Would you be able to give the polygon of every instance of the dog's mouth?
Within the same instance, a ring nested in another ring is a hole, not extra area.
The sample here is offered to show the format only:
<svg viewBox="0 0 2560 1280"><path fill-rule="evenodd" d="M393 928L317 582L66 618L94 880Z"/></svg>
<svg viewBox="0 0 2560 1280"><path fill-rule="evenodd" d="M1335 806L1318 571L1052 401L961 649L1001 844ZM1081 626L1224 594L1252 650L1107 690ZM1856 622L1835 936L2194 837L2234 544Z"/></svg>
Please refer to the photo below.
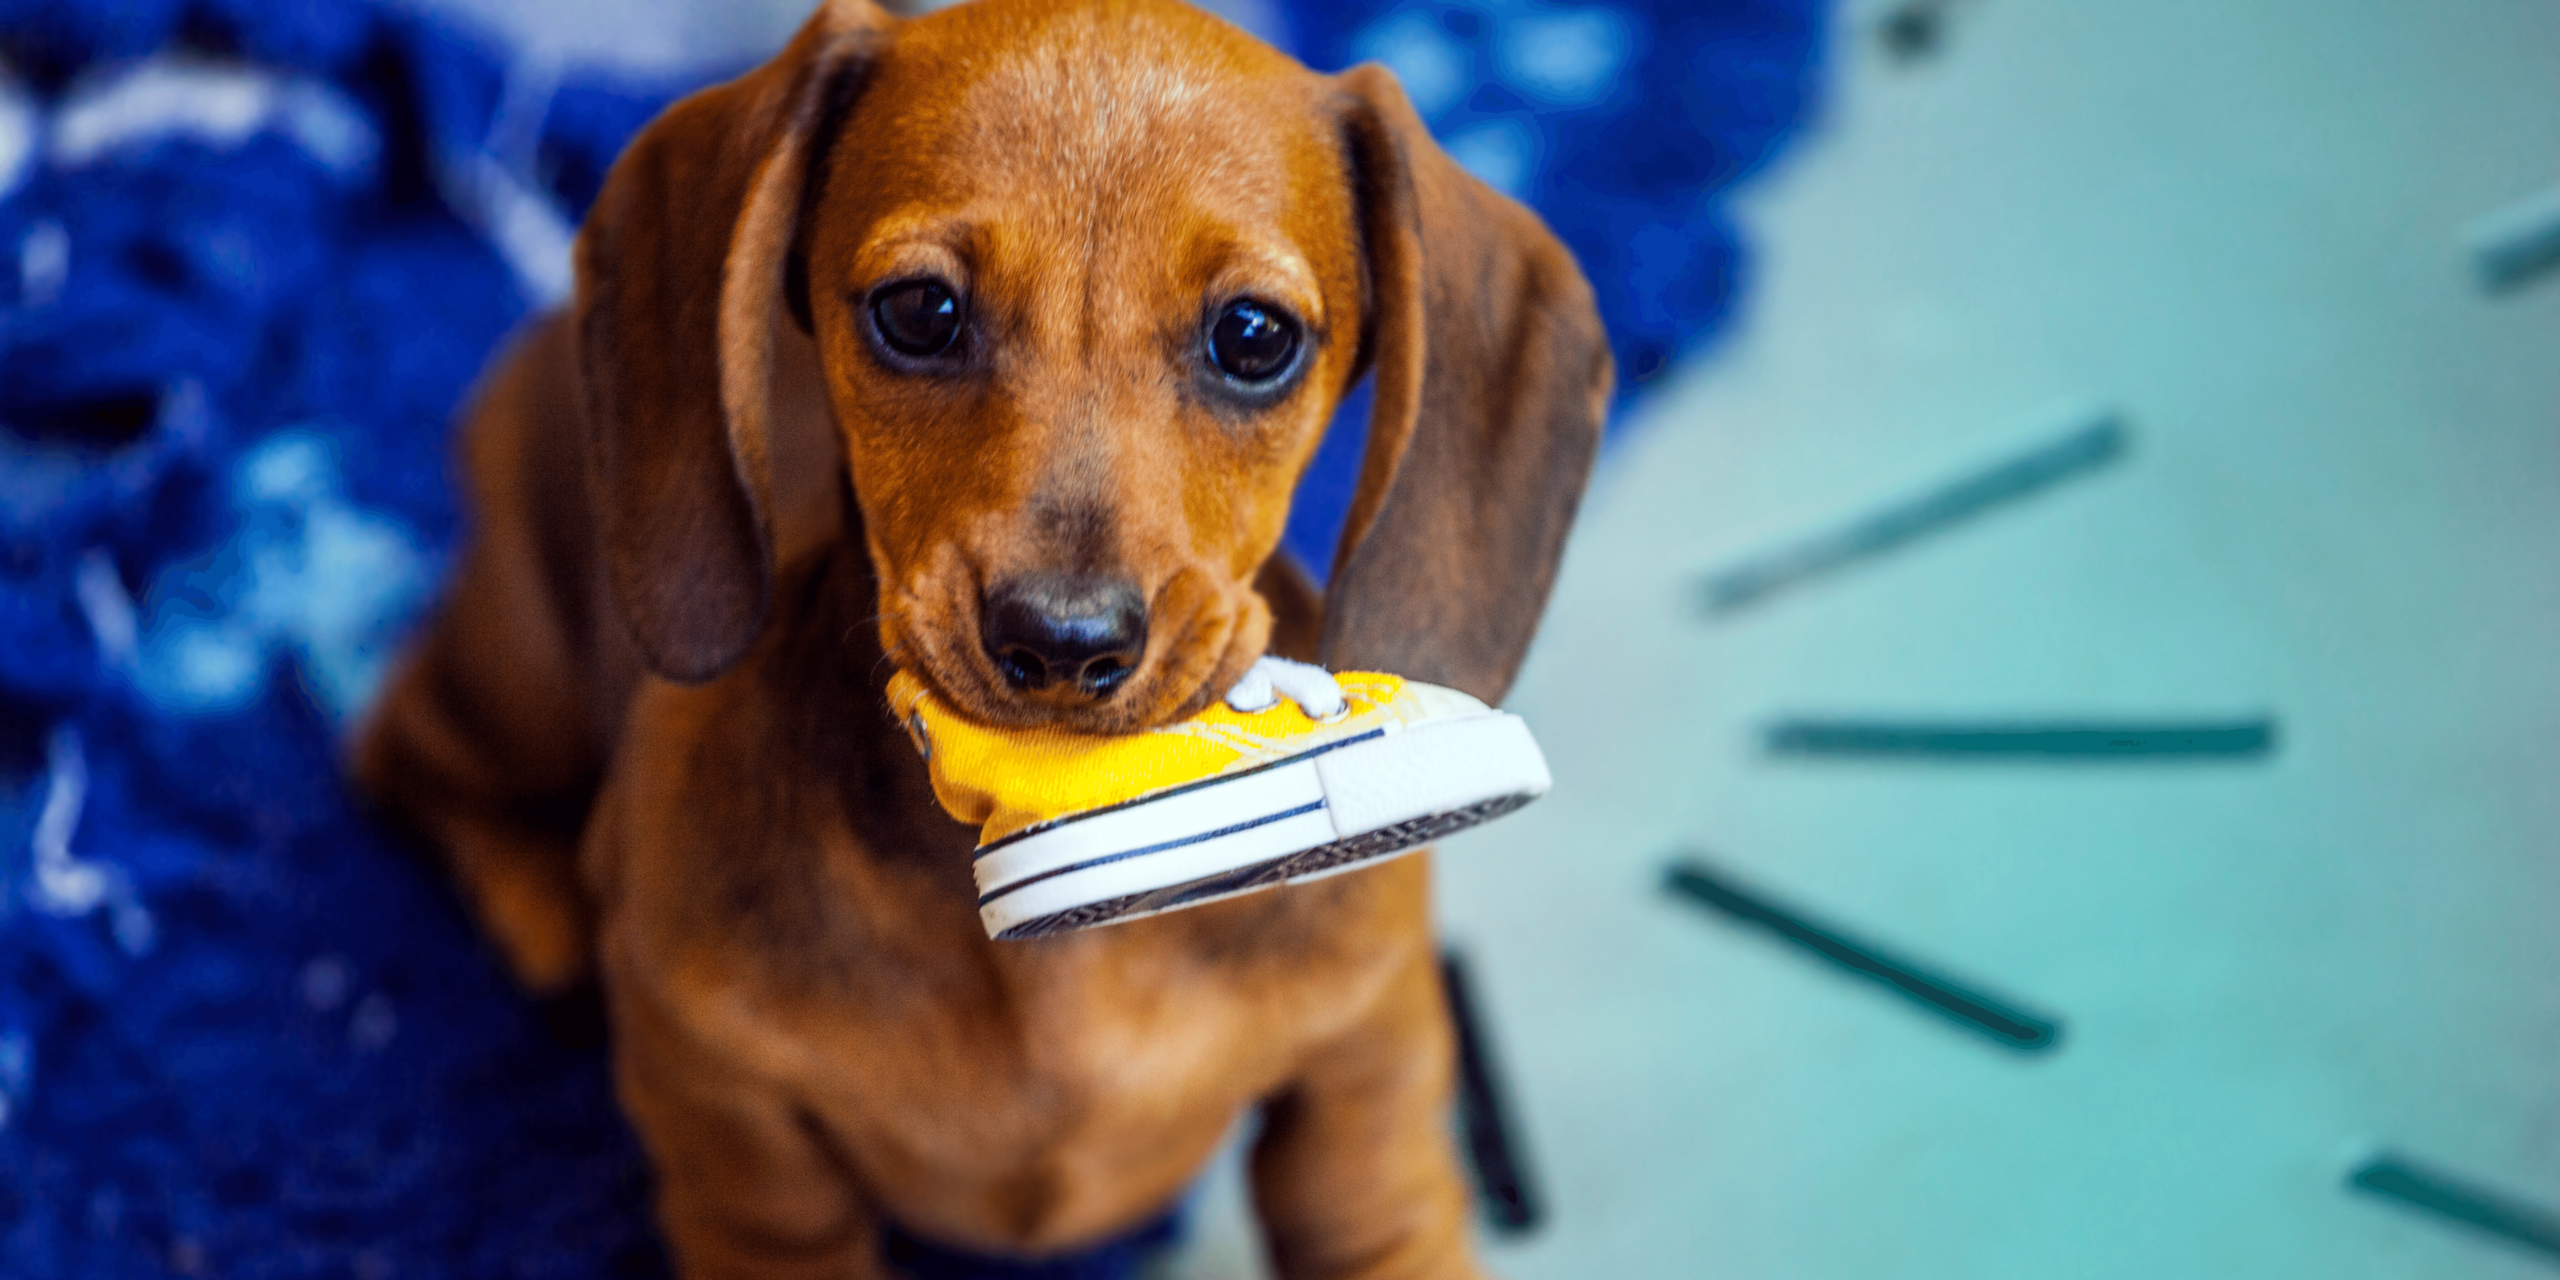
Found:
<svg viewBox="0 0 2560 1280"><path fill-rule="evenodd" d="M879 626L885 653L965 715L986 724L1096 734L1129 733L1185 719L1224 694L1262 653L1269 631L1269 611L1249 589L1224 587L1199 570L1186 568L1149 593L1083 589L1076 583L985 589L940 587L930 580L972 582L977 575L936 574L907 588L884 592Z"/></svg>

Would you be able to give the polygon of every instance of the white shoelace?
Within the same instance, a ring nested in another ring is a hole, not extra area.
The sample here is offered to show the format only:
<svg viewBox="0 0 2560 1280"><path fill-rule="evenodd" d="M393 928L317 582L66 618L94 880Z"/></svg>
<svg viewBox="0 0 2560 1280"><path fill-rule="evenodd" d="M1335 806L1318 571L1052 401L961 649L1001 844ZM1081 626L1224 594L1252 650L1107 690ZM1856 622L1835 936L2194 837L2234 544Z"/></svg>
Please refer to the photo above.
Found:
<svg viewBox="0 0 2560 1280"><path fill-rule="evenodd" d="M1227 693L1224 701L1234 710L1248 714L1270 709L1283 695L1296 704L1312 719L1323 720L1342 714L1348 705L1338 681L1322 667L1267 655L1259 659Z"/></svg>

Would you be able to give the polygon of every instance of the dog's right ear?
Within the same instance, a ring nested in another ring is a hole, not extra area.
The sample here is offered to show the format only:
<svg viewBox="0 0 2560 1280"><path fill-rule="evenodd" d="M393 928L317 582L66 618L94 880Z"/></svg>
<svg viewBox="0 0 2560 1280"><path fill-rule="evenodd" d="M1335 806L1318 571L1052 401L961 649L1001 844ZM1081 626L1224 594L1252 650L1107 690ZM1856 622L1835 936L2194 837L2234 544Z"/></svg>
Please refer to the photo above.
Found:
<svg viewBox="0 0 2560 1280"><path fill-rule="evenodd" d="M688 683L711 679L742 656L763 626L773 574L769 407L775 320L823 125L837 117L896 23L869 0L826 0L780 55L748 75L681 100L645 129L615 164L578 239L576 316L600 543L614 597L640 653L658 675Z"/></svg>
<svg viewBox="0 0 2560 1280"><path fill-rule="evenodd" d="M1364 64L1336 77L1370 271L1364 337L1374 374L1374 402L1361 476L1347 516L1325 611L1322 661L1336 669L1386 670L1500 701L1516 673L1537 625L1598 445L1613 382L1609 348L1590 288L1569 251L1532 212L1469 175L1435 143L1393 76L1383 67Z"/></svg>

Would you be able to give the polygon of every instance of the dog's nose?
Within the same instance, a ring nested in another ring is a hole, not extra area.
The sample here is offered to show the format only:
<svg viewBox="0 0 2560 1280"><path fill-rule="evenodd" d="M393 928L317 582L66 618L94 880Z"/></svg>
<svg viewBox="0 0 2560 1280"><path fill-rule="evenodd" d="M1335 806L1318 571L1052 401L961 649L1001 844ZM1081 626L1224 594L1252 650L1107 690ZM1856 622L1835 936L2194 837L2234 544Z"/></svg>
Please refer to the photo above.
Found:
<svg viewBox="0 0 2560 1280"><path fill-rule="evenodd" d="M1145 602L1134 583L1054 574L1009 580L990 589L982 603L982 644L1001 674L1015 689L1034 690L1060 684L1092 697L1106 697L1128 678L1142 655L1146 632Z"/></svg>

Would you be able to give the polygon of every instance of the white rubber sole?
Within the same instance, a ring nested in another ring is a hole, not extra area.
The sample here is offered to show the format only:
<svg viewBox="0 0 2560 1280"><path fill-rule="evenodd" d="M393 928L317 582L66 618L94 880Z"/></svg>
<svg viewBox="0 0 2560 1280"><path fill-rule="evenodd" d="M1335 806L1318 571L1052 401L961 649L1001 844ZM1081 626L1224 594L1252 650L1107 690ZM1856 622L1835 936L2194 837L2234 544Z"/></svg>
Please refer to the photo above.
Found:
<svg viewBox="0 0 2560 1280"><path fill-rule="evenodd" d="M1511 812L1548 791L1552 781L1542 754L1521 718L1499 711L1371 732L1246 772L1217 778L1072 817L981 848L975 862L981 920L992 939L1021 939L1124 921L1351 870Z"/></svg>

